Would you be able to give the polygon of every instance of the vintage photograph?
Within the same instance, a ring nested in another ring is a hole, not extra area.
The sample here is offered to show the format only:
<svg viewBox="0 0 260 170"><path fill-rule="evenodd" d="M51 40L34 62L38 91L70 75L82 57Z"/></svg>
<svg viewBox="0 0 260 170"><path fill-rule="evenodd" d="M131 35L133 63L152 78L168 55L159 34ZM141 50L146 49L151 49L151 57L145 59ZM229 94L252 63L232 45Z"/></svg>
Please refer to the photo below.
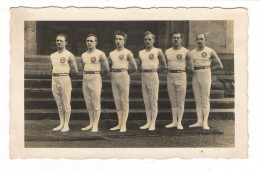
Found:
<svg viewBox="0 0 260 170"><path fill-rule="evenodd" d="M157 147L234 147L235 141L234 137L235 133L234 128L235 117L234 108L234 26L232 20L224 20L214 21L209 20L205 21L66 21L24 21L25 48L24 63L25 75L24 79L25 125L25 147L92 147L96 148L109 147Z"/></svg>
<svg viewBox="0 0 260 170"><path fill-rule="evenodd" d="M236 45L241 46L241 42L237 45L235 31L240 28L235 25L237 11L230 12L230 17L215 17L212 12L212 18L198 17L174 18L166 17L167 10L163 11L160 17L148 18L136 15L129 20L124 17L125 13L121 10L114 12L115 8L111 13L111 18L94 17L87 15L86 20L80 17L73 19L63 16L52 19L50 15L42 18L38 17L27 18L22 16L19 26L23 26L21 34L23 38L23 61L19 75L23 74L22 83L23 110L21 131L19 139L25 150L36 149L38 154L43 149L80 149L100 151L105 147L113 153L113 148L120 151L135 149L144 149L149 155L149 149L154 149L158 152L162 149L186 149L196 150L197 154L205 152L209 149L228 151L223 157L227 157L232 151L236 152L242 138L245 144L244 135L239 136L237 124L242 121L240 117L246 116L247 112L241 109L237 113L237 91L243 93L244 86L234 75L242 75L235 70L235 66L238 61L236 55ZM24 13L31 12L37 16L42 15L36 11L24 9ZM228 12L228 10L215 9L217 14ZM143 12L154 13L148 10L136 9L139 14ZM196 9L188 11L189 15L197 13ZM247 121L244 127L241 132L247 129ZM195 154L189 158L199 156ZM247 148L240 151L245 152ZM244 74L244 70L239 70Z"/></svg>

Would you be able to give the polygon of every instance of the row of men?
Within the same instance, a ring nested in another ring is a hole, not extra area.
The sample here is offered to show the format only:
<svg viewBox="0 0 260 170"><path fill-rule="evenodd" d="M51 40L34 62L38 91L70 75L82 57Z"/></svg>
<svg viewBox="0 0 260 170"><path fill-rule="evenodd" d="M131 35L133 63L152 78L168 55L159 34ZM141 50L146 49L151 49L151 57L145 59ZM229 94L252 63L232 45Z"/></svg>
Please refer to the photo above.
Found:
<svg viewBox="0 0 260 170"><path fill-rule="evenodd" d="M167 87L171 103L172 119L172 123L166 126L166 128L178 127L176 129L183 129L182 122L187 82L186 75L186 71L192 72L192 86L196 104L197 122L188 127L202 127L209 130L208 121L210 106L211 70L223 69L222 63L214 50L205 45L207 39L204 33L196 36L197 49L190 51L182 46L182 34L178 32L171 33L171 39L172 47L168 49L163 53L161 49L154 47L155 35L148 31L144 33L144 43L146 48L139 52L137 63L135 61L132 52L124 47L127 39L127 34L118 30L115 34L115 41L116 49L110 53L107 59L105 53L95 48L98 42L97 36L93 34L89 34L86 38L87 51L82 54L82 61L84 65L84 70L82 87L87 110L89 115L90 124L81 130L91 130L91 132L98 132L98 125L100 116L101 108L100 100L102 84L102 78L101 76L111 72L111 76L112 90L118 118L118 125L109 130L118 130L121 132L126 132L126 125L129 112L129 100L130 74L138 70L142 72L141 78L143 99L144 99L147 122L145 125L140 127L140 129L148 129L151 131L155 130L156 119L158 112L158 97L159 83L158 74L168 69L167 80ZM71 107L70 103L72 86L69 74L76 74L78 71L74 55L66 49L67 37L65 34L59 34L56 38L57 51L51 55L52 70L52 92L57 104L60 121L60 125L52 130L65 132L69 131L69 123L71 112Z"/></svg>

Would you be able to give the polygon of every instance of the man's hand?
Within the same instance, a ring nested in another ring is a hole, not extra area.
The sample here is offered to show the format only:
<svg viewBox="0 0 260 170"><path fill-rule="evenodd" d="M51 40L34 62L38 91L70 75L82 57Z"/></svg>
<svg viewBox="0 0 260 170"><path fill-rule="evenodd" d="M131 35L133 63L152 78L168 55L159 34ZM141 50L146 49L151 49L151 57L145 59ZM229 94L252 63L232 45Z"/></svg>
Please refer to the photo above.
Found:
<svg viewBox="0 0 260 170"><path fill-rule="evenodd" d="M156 72L160 73L164 72L166 69L166 67L162 66L158 69L158 71Z"/></svg>
<svg viewBox="0 0 260 170"><path fill-rule="evenodd" d="M128 72L128 74L134 73L136 71L132 69L129 69Z"/></svg>
<svg viewBox="0 0 260 170"><path fill-rule="evenodd" d="M192 74L193 73L191 69L186 69L186 73L188 74Z"/></svg>
<svg viewBox="0 0 260 170"><path fill-rule="evenodd" d="M69 76L72 77L76 76L76 72L71 72L70 71Z"/></svg>
<svg viewBox="0 0 260 170"><path fill-rule="evenodd" d="M100 74L102 77L107 76L105 75L109 73L106 71L101 71Z"/></svg>

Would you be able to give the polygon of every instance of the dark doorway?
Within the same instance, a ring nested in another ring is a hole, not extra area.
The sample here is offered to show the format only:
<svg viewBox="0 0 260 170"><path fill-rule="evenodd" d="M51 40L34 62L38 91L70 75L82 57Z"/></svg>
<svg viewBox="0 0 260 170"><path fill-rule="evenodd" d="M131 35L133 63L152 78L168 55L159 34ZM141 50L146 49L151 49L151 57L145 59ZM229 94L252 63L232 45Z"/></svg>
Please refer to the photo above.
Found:
<svg viewBox="0 0 260 170"><path fill-rule="evenodd" d="M114 31L120 30L126 32L128 35L126 47L133 52L134 56L137 57L139 51L144 48L143 41L143 33L148 30L156 35L159 35L159 21L96 21L37 21L37 33L38 51L37 51L39 55L49 55L56 51L55 41L56 35L60 33L64 33L68 35L68 42L67 49L71 51L74 55L79 56L86 51L85 39L87 34L93 33L98 36L98 44L97 48L103 51L107 54L115 48L114 37ZM159 41L158 36L156 36L155 48L159 46Z"/></svg>

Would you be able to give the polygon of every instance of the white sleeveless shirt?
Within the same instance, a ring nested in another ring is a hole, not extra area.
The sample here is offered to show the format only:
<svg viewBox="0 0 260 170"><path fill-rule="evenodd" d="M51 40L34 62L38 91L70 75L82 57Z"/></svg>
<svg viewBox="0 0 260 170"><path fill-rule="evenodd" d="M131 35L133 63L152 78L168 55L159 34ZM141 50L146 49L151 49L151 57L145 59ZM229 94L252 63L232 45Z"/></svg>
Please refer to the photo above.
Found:
<svg viewBox="0 0 260 170"><path fill-rule="evenodd" d="M168 69L171 70L185 70L186 66L186 56L189 50L185 49L187 48L182 47L178 50L175 50L172 48L167 49L166 52L165 52L168 64Z"/></svg>
<svg viewBox="0 0 260 170"><path fill-rule="evenodd" d="M150 52L146 51L146 49L143 50L139 52L139 55L142 62L142 69L158 69L159 62L158 55L160 49L154 47Z"/></svg>
<svg viewBox="0 0 260 170"><path fill-rule="evenodd" d="M61 53L58 52L58 51L52 54L51 55L50 57L53 67L52 73L69 73L70 71L70 67L68 61L70 56L74 55L73 54L67 50L65 50Z"/></svg>
<svg viewBox="0 0 260 170"><path fill-rule="evenodd" d="M88 51L82 54L82 58L84 65L84 71L101 71L100 56L103 55L105 56L104 52L101 51L97 49L96 48L93 52L89 53Z"/></svg>
<svg viewBox="0 0 260 170"><path fill-rule="evenodd" d="M193 58L193 62L195 67L206 66L210 66L211 64L212 59L211 58L211 54L213 50L214 49L208 48L210 47L205 47L203 50L199 51L197 51L197 48L191 51L191 55Z"/></svg>
<svg viewBox="0 0 260 170"><path fill-rule="evenodd" d="M113 51L109 54L112 61L112 69L128 69L129 62L128 61L127 56L130 54L132 54L132 52L125 48L124 49L120 51L116 50Z"/></svg>

